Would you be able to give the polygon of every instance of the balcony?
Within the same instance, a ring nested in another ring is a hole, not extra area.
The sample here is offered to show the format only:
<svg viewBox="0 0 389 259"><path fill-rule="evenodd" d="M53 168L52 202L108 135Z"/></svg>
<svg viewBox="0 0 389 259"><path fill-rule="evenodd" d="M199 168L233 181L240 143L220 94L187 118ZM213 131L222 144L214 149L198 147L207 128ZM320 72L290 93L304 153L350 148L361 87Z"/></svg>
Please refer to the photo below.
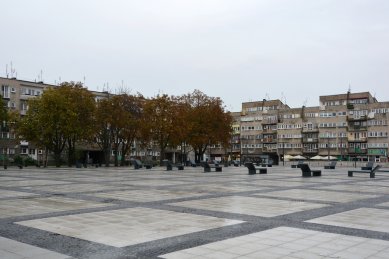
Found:
<svg viewBox="0 0 389 259"><path fill-rule="evenodd" d="M263 133L268 133L273 134L277 132L277 129L267 128L269 129L263 129Z"/></svg>
<svg viewBox="0 0 389 259"><path fill-rule="evenodd" d="M367 142L368 139L366 138L368 137L364 138L360 138L348 137L348 142L359 143L363 143Z"/></svg>
<svg viewBox="0 0 389 259"><path fill-rule="evenodd" d="M368 129L367 125L362 126L360 125L349 125L348 127L348 131L355 131L353 132L359 131L357 132L362 131L367 131Z"/></svg>
<svg viewBox="0 0 389 259"><path fill-rule="evenodd" d="M347 121L366 121L368 117L365 115L361 116L347 116Z"/></svg>
<svg viewBox="0 0 389 259"><path fill-rule="evenodd" d="M303 143L317 143L318 142L318 138L308 138L304 137L302 140Z"/></svg>
<svg viewBox="0 0 389 259"><path fill-rule="evenodd" d="M261 141L264 143L276 143L277 141L277 139L269 138L265 138Z"/></svg>
<svg viewBox="0 0 389 259"><path fill-rule="evenodd" d="M306 154L317 154L318 153L318 149L303 149L303 151L302 152Z"/></svg>
<svg viewBox="0 0 389 259"><path fill-rule="evenodd" d="M367 149L355 148L349 148L348 150L348 154L367 154Z"/></svg>
<svg viewBox="0 0 389 259"><path fill-rule="evenodd" d="M277 148L263 147L262 152L265 153L277 153Z"/></svg>
<svg viewBox="0 0 389 259"><path fill-rule="evenodd" d="M20 140L20 145L23 146L28 146L29 144L29 142L24 140L22 140L21 142Z"/></svg>
<svg viewBox="0 0 389 259"><path fill-rule="evenodd" d="M319 132L319 128L313 128L309 129L307 128L303 128L302 131L304 133L315 133Z"/></svg>
<svg viewBox="0 0 389 259"><path fill-rule="evenodd" d="M278 120L276 119L274 120L266 120L262 121L262 125L274 125L278 123Z"/></svg>
<svg viewBox="0 0 389 259"><path fill-rule="evenodd" d="M37 97L35 95L31 95L21 94L20 96L20 100L28 100L32 98L33 98Z"/></svg>

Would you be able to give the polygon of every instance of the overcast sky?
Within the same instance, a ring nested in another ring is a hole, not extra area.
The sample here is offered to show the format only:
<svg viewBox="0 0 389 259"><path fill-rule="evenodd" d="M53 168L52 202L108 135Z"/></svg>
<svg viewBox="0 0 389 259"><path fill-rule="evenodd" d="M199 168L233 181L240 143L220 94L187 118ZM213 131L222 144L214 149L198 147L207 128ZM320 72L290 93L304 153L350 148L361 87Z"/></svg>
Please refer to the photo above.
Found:
<svg viewBox="0 0 389 259"><path fill-rule="evenodd" d="M107 82L111 91L122 85L134 93L139 92L148 97L161 93L180 95L198 89L211 96L220 96L229 111L240 111L242 102L270 99L283 99L291 107L301 106L305 103L309 106L317 106L321 95L345 93L351 84L351 92L369 91L381 101L389 101L389 0L183 0L24 0L0 0L1 7L0 24L1 31L0 50L0 76L4 76L7 63L9 71L11 60L19 78L33 80L43 71L43 81L50 83L57 81L84 81L89 89L102 91Z"/></svg>

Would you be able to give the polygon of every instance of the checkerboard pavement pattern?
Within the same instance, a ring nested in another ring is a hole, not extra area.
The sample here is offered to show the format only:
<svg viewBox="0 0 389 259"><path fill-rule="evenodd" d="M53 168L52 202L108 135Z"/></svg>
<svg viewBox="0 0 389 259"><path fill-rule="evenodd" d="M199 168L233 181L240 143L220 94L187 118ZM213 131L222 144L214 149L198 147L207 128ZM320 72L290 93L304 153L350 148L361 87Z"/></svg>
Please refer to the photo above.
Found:
<svg viewBox="0 0 389 259"><path fill-rule="evenodd" d="M203 173L202 168L186 168L182 171L166 171L164 167L136 170L128 167L90 168L39 168L9 169L0 171L0 258L150 258L358 258L389 258L389 173L378 173L373 180L367 175L346 176L349 169L339 167L335 170L323 170L322 177L302 178L300 170L281 166L274 166L264 175L249 175L246 167L225 167L222 172Z"/></svg>

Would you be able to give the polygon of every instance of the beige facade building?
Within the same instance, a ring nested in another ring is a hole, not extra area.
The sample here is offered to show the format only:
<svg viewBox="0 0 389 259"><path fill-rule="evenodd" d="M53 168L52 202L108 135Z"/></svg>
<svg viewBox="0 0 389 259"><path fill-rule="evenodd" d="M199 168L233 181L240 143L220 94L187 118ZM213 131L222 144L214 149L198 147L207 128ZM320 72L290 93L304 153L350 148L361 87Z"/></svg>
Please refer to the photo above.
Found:
<svg viewBox="0 0 389 259"><path fill-rule="evenodd" d="M40 96L44 90L50 87L56 87L56 85L46 84L42 82L34 82L16 79L17 78L6 78L0 77L0 82L1 90L0 95L2 96L4 105L6 106L8 110L14 110L19 112L22 116L25 115L28 109L28 100ZM28 156L37 161L42 161L44 155L44 151L34 146L32 143L16 138L15 133L2 123L0 135L0 151L1 161L4 156L11 158L17 155ZM109 92L96 92L92 91L96 99L105 98L109 96Z"/></svg>
<svg viewBox="0 0 389 259"><path fill-rule="evenodd" d="M41 82L34 82L19 80L15 78L0 78L1 94L4 105L10 110L19 111L21 115L25 115L28 109L28 100L35 97L40 96L47 87L51 87L54 85L45 84ZM0 143L0 157L7 156L11 157L15 155L28 155L37 161L41 155L43 157L43 150L39 150L32 146L26 141L21 141L17 139L14 132L8 128L2 123Z"/></svg>
<svg viewBox="0 0 389 259"><path fill-rule="evenodd" d="M308 158L315 156L334 157L340 160L371 160L384 162L388 160L388 130L389 102L379 102L368 92L361 93L350 93L326 96L319 96L319 106L313 107L290 108L279 100L267 100L243 103L242 107L240 127L241 155L241 159L266 160L281 161L285 155L301 155Z"/></svg>

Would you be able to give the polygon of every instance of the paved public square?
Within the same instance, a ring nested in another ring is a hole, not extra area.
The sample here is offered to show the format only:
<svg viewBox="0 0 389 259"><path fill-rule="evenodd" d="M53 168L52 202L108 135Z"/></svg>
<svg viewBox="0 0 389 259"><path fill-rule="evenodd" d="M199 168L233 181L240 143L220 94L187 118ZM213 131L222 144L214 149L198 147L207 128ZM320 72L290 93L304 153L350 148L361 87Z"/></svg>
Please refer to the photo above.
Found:
<svg viewBox="0 0 389 259"><path fill-rule="evenodd" d="M373 180L366 174L355 174L353 178L347 176L347 168L338 167L334 170L322 170L322 177L302 178L300 169L280 166L268 168L268 174L249 175L246 167L227 167L221 172L204 173L201 167L186 167L184 171L166 171L164 167L137 170L127 167L113 168L32 168L0 170L0 258L8 259L35 258L181 258L353 258L389 258L389 173L377 173Z"/></svg>

